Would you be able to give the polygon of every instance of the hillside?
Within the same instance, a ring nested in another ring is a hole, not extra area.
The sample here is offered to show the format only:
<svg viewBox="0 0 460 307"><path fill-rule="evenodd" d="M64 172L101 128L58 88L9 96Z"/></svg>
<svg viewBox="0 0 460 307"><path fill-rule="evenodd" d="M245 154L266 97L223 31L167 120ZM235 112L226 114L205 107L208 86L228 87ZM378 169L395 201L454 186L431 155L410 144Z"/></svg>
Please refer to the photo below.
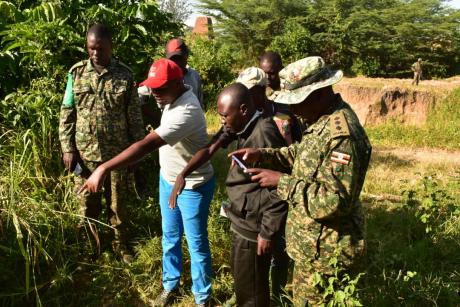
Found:
<svg viewBox="0 0 460 307"><path fill-rule="evenodd" d="M333 88L341 94L344 100L351 104L363 124L367 126L373 126L384 123L390 120L405 124L420 126L426 123L427 117L431 109L441 102L456 88L460 87L460 76L456 76L448 79L438 80L424 80L417 86L413 86L410 79L380 78L369 78L363 77L349 78L345 78Z"/></svg>

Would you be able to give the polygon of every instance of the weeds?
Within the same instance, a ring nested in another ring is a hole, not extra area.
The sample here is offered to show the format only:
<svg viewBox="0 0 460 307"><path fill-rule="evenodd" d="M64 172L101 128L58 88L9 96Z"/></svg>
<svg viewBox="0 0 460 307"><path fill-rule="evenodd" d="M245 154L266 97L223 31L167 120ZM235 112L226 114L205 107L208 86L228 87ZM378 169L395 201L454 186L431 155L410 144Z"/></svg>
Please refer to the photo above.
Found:
<svg viewBox="0 0 460 307"><path fill-rule="evenodd" d="M42 79L27 92L21 92L0 101L0 302L1 306L78 306L98 306L102 305L129 306L148 305L161 289L161 222L157 197L158 168L152 158L145 163L154 197L140 203L134 201L130 205L132 242L137 256L132 266L123 266L103 243L102 254L96 261L82 262L77 255L83 244L76 239L75 227L80 217L74 196L72 176L64 173L57 137L57 117L61 96L57 95L53 80ZM336 306L354 300L359 292L359 302L365 306L419 305L459 306L460 264L458 253L460 249L459 177L452 165L421 165L416 161L407 161L394 156L374 155L365 185L365 193L403 195L400 201L366 202L368 226L368 270L357 280L338 274L331 283L327 280L318 281L326 290L327 296ZM230 247L229 222L219 216L220 203L226 199L224 181L229 167L225 151L221 151L213 159L218 184L211 207L208 227L215 275L213 285L213 296L217 304L231 298L233 285L229 267ZM190 289L189 256L185 253L181 297L177 302L177 306L188 306L194 302ZM207 114L210 131L216 131L220 126L217 114L211 110ZM101 223L102 234L110 230Z"/></svg>

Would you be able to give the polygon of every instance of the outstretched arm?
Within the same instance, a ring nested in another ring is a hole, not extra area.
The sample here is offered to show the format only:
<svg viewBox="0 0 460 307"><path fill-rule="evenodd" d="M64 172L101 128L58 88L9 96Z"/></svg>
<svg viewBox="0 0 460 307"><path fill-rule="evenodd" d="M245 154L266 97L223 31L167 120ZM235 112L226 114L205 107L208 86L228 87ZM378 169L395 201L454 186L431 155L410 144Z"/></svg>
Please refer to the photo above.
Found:
<svg viewBox="0 0 460 307"><path fill-rule="evenodd" d="M153 131L146 136L141 140L133 144L113 158L100 165L91 175L85 183L79 190L79 193L85 190L93 193L100 190L106 175L112 170L126 167L137 162L146 155L166 144L166 143L157 133Z"/></svg>

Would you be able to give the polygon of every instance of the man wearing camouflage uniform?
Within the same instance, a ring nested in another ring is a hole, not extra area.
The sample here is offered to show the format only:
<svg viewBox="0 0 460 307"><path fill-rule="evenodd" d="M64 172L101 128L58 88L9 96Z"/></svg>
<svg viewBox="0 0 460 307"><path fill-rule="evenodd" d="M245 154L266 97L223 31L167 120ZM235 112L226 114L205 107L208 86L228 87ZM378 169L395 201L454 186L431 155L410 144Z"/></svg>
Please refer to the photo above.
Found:
<svg viewBox="0 0 460 307"><path fill-rule="evenodd" d="M290 105L295 114L304 118L309 125L303 136L301 143L278 149L241 149L232 153L249 162L258 162L267 167L280 162L292 170L290 175L271 170L258 168L248 169L247 172L253 174L252 179L267 187L276 186L279 197L290 204L286 229L287 251L295 263L293 282L294 306L317 305L328 302L322 292L315 284L316 272L326 279L333 274L335 269L329 264L330 258L337 257L339 267L353 272L365 250L365 221L359 197L364 181L371 153L371 146L365 132L353 110L332 89L332 85L341 80L343 74L340 70L333 71L326 67L321 57L308 57L289 65L280 72L281 88L274 101Z"/></svg>
<svg viewBox="0 0 460 307"><path fill-rule="evenodd" d="M100 24L95 24L87 32L87 48L90 58L74 65L69 72L65 96L61 109L59 133L65 167L69 170L80 175L75 178L75 183L78 188L97 166L115 156L132 143L143 138L142 119L132 72L129 67L111 57L112 43L111 36L108 28ZM127 204L132 194L132 179L127 169L112 171L105 183L104 197L109 208L108 217L110 225L115 228L115 236L112 244L114 251L120 255L123 261L130 262L133 258L126 245ZM102 193L87 193L78 195L82 215L96 220L102 211L101 202ZM98 244L99 240L95 226L90 223L90 229Z"/></svg>
<svg viewBox="0 0 460 307"><path fill-rule="evenodd" d="M414 73L414 78L412 82L412 85L418 85L420 80L422 76L422 60L420 57L417 62L414 63L411 67L411 69Z"/></svg>

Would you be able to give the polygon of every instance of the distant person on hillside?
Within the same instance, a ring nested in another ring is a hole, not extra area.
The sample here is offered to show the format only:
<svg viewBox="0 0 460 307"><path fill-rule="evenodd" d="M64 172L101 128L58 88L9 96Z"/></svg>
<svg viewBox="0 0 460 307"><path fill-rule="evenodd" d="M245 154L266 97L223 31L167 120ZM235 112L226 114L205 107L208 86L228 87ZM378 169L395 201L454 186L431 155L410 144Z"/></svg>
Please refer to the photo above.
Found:
<svg viewBox="0 0 460 307"><path fill-rule="evenodd" d="M86 40L86 46L90 58L77 63L69 70L66 90L60 114L59 136L63 154L65 168L76 173L75 182L77 186L82 185L84 181L99 165L112 158L136 141L144 138L142 119L133 74L130 68L112 57L112 38L109 30L105 25L95 24L88 29ZM132 254L127 245L127 232L128 218L127 205L133 198L134 193L132 176L126 168L107 172L107 179L104 184L105 192L79 194L78 198L81 214L86 217L91 231L98 244L99 239L95 225L90 219L98 219L102 210L101 197L105 197L108 209L108 219L115 232L112 244L113 249L121 258L125 262L131 262ZM83 238L86 232L82 222L78 227Z"/></svg>
<svg viewBox="0 0 460 307"><path fill-rule="evenodd" d="M281 56L277 53L272 51L267 51L259 57L259 67L266 73L268 78L267 91L267 96L270 100L274 91L280 91L280 83L279 72L283 67Z"/></svg>
<svg viewBox="0 0 460 307"><path fill-rule="evenodd" d="M287 209L286 203L280 201L273 189L261 188L257 182L252 182L249 175L243 172L244 165L233 164L229 169L226 182L226 189L231 203L225 210L227 215L231 222L232 238L232 249L230 261L233 275L237 306L270 306L269 271L273 248L285 224ZM260 147L279 148L287 144L279 132L271 116L267 116L255 108L249 91L243 84L235 83L223 89L218 98L217 108L222 124L220 131L212 138L211 142L196 153L177 177L170 198L170 207L174 208L176 204L176 198L180 196L191 172L208 161L219 148L226 148L231 143L235 141L238 147Z"/></svg>
<svg viewBox="0 0 460 307"><path fill-rule="evenodd" d="M418 85L422 77L422 60L420 57L417 62L414 63L411 67L411 69L414 73L414 78L412 82L412 85Z"/></svg>

